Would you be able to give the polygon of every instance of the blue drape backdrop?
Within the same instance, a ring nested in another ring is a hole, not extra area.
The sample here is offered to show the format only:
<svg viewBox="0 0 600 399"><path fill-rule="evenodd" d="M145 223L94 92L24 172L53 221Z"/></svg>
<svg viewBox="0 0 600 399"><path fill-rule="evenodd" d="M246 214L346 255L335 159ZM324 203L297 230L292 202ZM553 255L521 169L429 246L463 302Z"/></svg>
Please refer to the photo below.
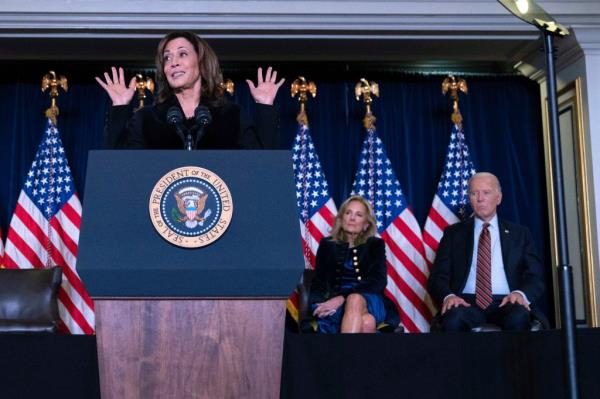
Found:
<svg viewBox="0 0 600 399"><path fill-rule="evenodd" d="M451 127L451 103L441 92L441 84L446 75L390 72L385 70L364 68L359 73L348 68L324 72L317 67L300 69L291 65L282 65L277 67L286 80L275 102L280 111L281 148L289 148L297 130L296 114L299 107L296 99L291 98L289 85L300 73L318 85L317 97L309 100L307 107L311 133L335 202L339 204L350 192L357 166L361 144L365 136L362 120L365 112L364 104L354 99L354 85L362 77L379 82L381 96L374 101L373 111L377 119L376 126L406 196L419 222L423 226L442 170ZM503 186L503 201L499 209L501 217L526 225L531 229L543 259L548 290L546 309L552 305L552 291L546 189L539 89L536 83L523 77L504 75L480 75L458 74L468 81L469 95L460 95L460 109L464 119L463 125L474 164L478 171L490 171L498 176ZM15 67L15 75L0 77L0 173L0 223L5 236L15 204L26 174L34 157L45 123L43 113L49 105L48 94L40 91L39 81L48 70L48 63L39 66ZM58 126L78 189L85 205L84 185L88 150L101 147L105 117L110 105L108 98L93 78L109 68L105 65L70 65L57 66L56 71L69 77L69 91L60 95L58 102L60 113ZM255 108L244 78L255 79L255 71L224 67L224 75L233 79L237 87L231 100L240 104L251 117Z"/></svg>

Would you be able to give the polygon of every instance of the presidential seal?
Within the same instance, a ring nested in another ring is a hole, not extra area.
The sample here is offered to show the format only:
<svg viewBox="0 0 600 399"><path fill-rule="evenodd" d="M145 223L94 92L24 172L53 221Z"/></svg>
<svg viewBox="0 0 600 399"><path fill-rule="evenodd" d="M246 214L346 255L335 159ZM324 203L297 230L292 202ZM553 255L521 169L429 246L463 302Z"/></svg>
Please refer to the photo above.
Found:
<svg viewBox="0 0 600 399"><path fill-rule="evenodd" d="M203 168L192 166L175 169L162 176L153 189L150 196L149 207L150 218L154 227L163 238L173 244L181 247L194 248L205 246L219 239L229 226L233 212L233 204L231 194L225 182L213 172Z"/></svg>

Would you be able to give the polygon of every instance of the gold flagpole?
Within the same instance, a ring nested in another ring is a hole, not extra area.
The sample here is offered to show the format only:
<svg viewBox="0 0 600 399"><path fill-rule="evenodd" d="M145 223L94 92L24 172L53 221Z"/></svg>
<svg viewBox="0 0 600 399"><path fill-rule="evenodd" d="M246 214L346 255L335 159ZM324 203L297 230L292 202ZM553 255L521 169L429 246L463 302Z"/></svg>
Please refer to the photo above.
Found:
<svg viewBox="0 0 600 399"><path fill-rule="evenodd" d="M68 90L68 85L66 76L60 75L58 79L56 74L54 71L50 71L42 77L41 87L41 91L44 92L48 89L50 89L51 106L45 112L45 116L50 119L55 126L57 123L57 117L59 114L59 109L56 103L56 99L59 94L58 88L61 87L66 93Z"/></svg>
<svg viewBox="0 0 600 399"><path fill-rule="evenodd" d="M459 100L458 93L459 90L465 94L468 94L468 89L467 84L465 80L461 78L457 79L454 75L450 75L446 78L445 78L442 84L442 92L445 96L450 91L450 97L453 101L453 112L451 118L452 122L457 125L459 129L462 128L462 116L460 112L458 104Z"/></svg>
<svg viewBox="0 0 600 399"><path fill-rule="evenodd" d="M372 112L371 105L373 101L372 95L379 97L380 92L379 87L377 83L372 81L370 82L365 79L366 78L361 78L359 82L355 86L355 97L358 102L362 96L366 107L366 111L365 116L363 120L363 124L366 130L371 130L375 129L375 125L376 119Z"/></svg>
<svg viewBox="0 0 600 399"><path fill-rule="evenodd" d="M297 122L303 125L308 126L308 119L305 108L305 105L308 100L308 93L310 93L314 99L317 94L317 88L316 84L312 81L308 81L302 76L300 76L292 82L291 87L291 97L293 98L298 95L298 100L300 104L300 109L297 115Z"/></svg>
<svg viewBox="0 0 600 399"><path fill-rule="evenodd" d="M137 111L145 106L146 90L152 93L154 92L154 86L155 88L154 81L149 77L143 78L141 74L136 74L136 89L138 100L138 107L136 107L134 111Z"/></svg>

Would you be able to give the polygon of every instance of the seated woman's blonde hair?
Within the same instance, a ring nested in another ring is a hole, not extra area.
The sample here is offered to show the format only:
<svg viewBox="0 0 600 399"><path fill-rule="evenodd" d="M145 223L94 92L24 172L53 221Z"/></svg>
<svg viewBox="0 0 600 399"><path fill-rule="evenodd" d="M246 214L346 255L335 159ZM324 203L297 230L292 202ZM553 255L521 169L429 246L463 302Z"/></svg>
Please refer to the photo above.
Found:
<svg viewBox="0 0 600 399"><path fill-rule="evenodd" d="M346 211L349 204L354 201L361 203L367 211L366 217L369 224L366 230L360 232L354 241L354 245L359 245L367 241L368 238L374 236L377 232L377 225L375 216L370 202L360 195L352 195L342 203L335 218L334 225L331 231L331 235L337 242L346 242L347 240L346 234L342 228L342 222L343 216Z"/></svg>

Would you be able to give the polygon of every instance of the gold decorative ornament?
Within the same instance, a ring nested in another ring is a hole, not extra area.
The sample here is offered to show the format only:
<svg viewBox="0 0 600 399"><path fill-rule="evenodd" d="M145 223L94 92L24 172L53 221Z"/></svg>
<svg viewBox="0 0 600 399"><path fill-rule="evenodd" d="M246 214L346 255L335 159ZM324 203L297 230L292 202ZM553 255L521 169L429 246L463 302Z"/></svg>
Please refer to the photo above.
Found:
<svg viewBox="0 0 600 399"><path fill-rule="evenodd" d="M312 81L308 81L302 76L300 76L292 82L291 87L291 96L292 98L298 95L298 100L300 103L300 110L297 116L298 123L308 126L308 120L305 109L305 105L308 99L307 93L311 94L314 99L317 94L317 88L316 84Z"/></svg>
<svg viewBox="0 0 600 399"><path fill-rule="evenodd" d="M231 79L227 79L220 83L219 82L219 86L220 90L228 92L231 95L235 94L234 93L235 84L234 83Z"/></svg>
<svg viewBox="0 0 600 399"><path fill-rule="evenodd" d="M372 114L371 105L373 101L372 95L379 97L379 93L380 93L378 84L375 82L368 82L365 78L361 78L359 82L355 86L355 97L358 102L361 96L363 96L366 109L366 113L363 122L364 128L370 130L375 129L376 117Z"/></svg>
<svg viewBox="0 0 600 399"><path fill-rule="evenodd" d="M153 80L149 77L143 78L141 74L136 74L136 90L139 103L135 110L136 111L144 107L145 103L146 94L146 90L152 93L155 86Z"/></svg>
<svg viewBox="0 0 600 399"><path fill-rule="evenodd" d="M57 117L59 114L59 109L56 103L56 99L59 95L58 88L61 87L66 93L68 90L68 85L66 76L60 75L58 79L56 74L54 71L50 71L42 77L41 87L41 91L44 92L48 89L50 89L51 106L45 112L45 116L50 119L56 126L57 122Z"/></svg>
<svg viewBox="0 0 600 399"><path fill-rule="evenodd" d="M445 78L442 84L442 92L445 96L447 92L450 92L450 96L453 101L453 113L451 117L452 122L461 128L462 120L462 116L459 109L458 104L459 99L458 94L459 90L465 94L468 94L468 89L467 84L465 80L461 78L457 79L454 75L450 75L446 78Z"/></svg>

